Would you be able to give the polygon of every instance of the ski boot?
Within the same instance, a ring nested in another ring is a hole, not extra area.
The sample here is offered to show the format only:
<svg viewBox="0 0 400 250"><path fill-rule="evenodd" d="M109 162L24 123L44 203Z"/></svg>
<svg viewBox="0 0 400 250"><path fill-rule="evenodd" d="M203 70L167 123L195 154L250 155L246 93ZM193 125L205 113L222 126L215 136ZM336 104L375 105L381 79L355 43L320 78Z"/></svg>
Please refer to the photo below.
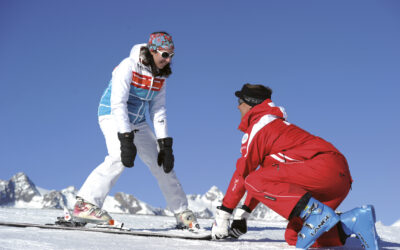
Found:
<svg viewBox="0 0 400 250"><path fill-rule="evenodd" d="M114 225L114 222L112 218L106 211L101 209L95 205L90 203L86 201L82 198L77 196L77 200L75 205L74 208L72 216L73 220L77 222L87 223L111 225Z"/></svg>
<svg viewBox="0 0 400 250"><path fill-rule="evenodd" d="M324 233L328 231L339 222L339 216L329 207L323 204L317 200L311 197L308 203L302 212L300 213L300 217L305 221L301 230L298 234L298 240L297 238L296 248L307 249Z"/></svg>
<svg viewBox="0 0 400 250"><path fill-rule="evenodd" d="M179 229L187 229L190 231L196 231L200 230L200 225L199 225L195 216L191 210L187 209L182 212L175 215L177 223L177 226L175 226Z"/></svg>
<svg viewBox="0 0 400 250"><path fill-rule="evenodd" d="M343 231L348 235L355 234L362 244L363 248L368 249L379 249L379 238L376 231L375 224L376 219L375 214L374 207L371 205L366 205L361 207L353 209L347 212L340 214L340 220L342 224Z"/></svg>

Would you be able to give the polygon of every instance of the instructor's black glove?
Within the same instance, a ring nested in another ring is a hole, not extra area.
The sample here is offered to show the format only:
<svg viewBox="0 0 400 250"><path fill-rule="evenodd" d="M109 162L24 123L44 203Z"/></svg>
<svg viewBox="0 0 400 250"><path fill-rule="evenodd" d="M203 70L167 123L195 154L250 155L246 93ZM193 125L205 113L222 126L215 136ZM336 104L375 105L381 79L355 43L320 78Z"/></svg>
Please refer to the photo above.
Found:
<svg viewBox="0 0 400 250"><path fill-rule="evenodd" d="M118 133L118 137L121 143L121 148L120 146L121 152L121 160L124 166L130 168L134 166L134 162L137 152L136 146L135 146L133 142L134 138L134 131L130 132L124 133Z"/></svg>
<svg viewBox="0 0 400 250"><path fill-rule="evenodd" d="M233 220L230 228L229 233L230 236L235 238L239 238L239 237L247 232L247 223L246 219L241 219L243 220Z"/></svg>
<svg viewBox="0 0 400 250"><path fill-rule="evenodd" d="M229 234L231 237L238 238L247 232L247 220L250 214L248 211L252 212L246 207L248 206L242 206L242 208L236 208L231 226L229 230Z"/></svg>
<svg viewBox="0 0 400 250"><path fill-rule="evenodd" d="M174 166L174 157L172 148L173 140L170 136L166 138L160 139L157 140L159 145L160 150L158 156L157 160L159 167L163 166L163 169L165 173L170 173Z"/></svg>

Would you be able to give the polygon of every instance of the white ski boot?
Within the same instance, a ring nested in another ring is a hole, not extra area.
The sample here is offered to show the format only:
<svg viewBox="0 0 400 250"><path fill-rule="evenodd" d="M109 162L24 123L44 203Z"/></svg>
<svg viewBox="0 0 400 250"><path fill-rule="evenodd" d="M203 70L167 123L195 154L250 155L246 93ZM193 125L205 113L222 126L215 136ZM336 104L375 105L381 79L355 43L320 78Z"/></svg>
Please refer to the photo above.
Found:
<svg viewBox="0 0 400 250"><path fill-rule="evenodd" d="M196 231L200 230L200 225L199 225L195 216L191 210L187 209L182 212L175 215L177 223L177 228L180 229L187 229L190 231Z"/></svg>
<svg viewBox="0 0 400 250"><path fill-rule="evenodd" d="M104 210L101 209L95 205L90 203L86 201L82 198L77 196L77 200L75 204L72 216L73 220L77 222L89 223L98 224L114 225L114 221L110 215Z"/></svg>

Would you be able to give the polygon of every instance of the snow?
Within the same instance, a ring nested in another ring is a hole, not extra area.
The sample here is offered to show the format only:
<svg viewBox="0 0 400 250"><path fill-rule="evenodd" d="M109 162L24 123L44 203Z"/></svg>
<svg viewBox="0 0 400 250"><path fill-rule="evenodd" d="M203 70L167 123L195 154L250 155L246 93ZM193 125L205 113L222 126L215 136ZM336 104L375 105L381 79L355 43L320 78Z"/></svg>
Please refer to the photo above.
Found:
<svg viewBox="0 0 400 250"><path fill-rule="evenodd" d="M0 249L119 249L172 249L170 250L189 249L194 250L199 249L206 250L221 249L295 249L294 247L288 246L284 240L284 232L286 225L286 221L280 220L249 220L249 232L242 236L241 240L229 241L205 241L147 237L139 236L119 235L99 233L41 229L37 228L19 228L0 226ZM52 223L56 217L62 215L62 210L50 209L34 209L8 208L2 207L0 210L0 221L42 223ZM176 218L169 216L135 215L129 214L112 214L113 218L119 221L123 221L128 226L135 229L165 229L174 227ZM400 227L395 225L391 226L386 226L379 222L376 224L378 233L381 238L381 247L385 249L400 249ZM349 239L344 247L339 247L334 249L362 249L357 239ZM213 219L199 219L200 224L204 229L209 229Z"/></svg>
<svg viewBox="0 0 400 250"><path fill-rule="evenodd" d="M33 196L35 197L32 197L31 201L27 202L19 200L20 201L15 201L14 206L16 208L23 208L27 207L34 208L41 208L43 207L42 202L43 201L42 197L38 196Z"/></svg>
<svg viewBox="0 0 400 250"><path fill-rule="evenodd" d="M396 221L395 224L394 222L392 226L395 227L399 227L400 229L400 220Z"/></svg>
<svg viewBox="0 0 400 250"><path fill-rule="evenodd" d="M43 196L46 194L50 193L51 191L40 187L36 186L36 188L42 197Z"/></svg>

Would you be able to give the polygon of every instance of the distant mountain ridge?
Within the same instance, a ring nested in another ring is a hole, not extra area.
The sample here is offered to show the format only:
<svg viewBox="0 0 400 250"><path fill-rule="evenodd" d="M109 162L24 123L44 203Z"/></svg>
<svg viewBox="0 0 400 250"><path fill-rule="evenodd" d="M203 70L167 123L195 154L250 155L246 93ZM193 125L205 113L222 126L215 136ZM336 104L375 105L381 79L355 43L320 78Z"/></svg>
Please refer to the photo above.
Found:
<svg viewBox="0 0 400 250"><path fill-rule="evenodd" d="M9 181L0 180L0 206L23 208L43 208L62 209L66 207L71 209L75 202L75 198L78 191L75 187L71 186L60 191L52 190L51 191L39 188L32 182L26 174L21 172L14 175ZM112 196L107 196L103 208L109 212L114 213L139 214L148 215L164 215L173 216L173 213L167 209L157 208L135 198L133 195L119 192ZM216 206L220 205L224 196L223 192L213 185L204 195L194 194L187 195L189 207L195 214L199 218L210 218L214 217ZM256 219L275 220L282 220L284 219L261 203L252 213L250 218Z"/></svg>

